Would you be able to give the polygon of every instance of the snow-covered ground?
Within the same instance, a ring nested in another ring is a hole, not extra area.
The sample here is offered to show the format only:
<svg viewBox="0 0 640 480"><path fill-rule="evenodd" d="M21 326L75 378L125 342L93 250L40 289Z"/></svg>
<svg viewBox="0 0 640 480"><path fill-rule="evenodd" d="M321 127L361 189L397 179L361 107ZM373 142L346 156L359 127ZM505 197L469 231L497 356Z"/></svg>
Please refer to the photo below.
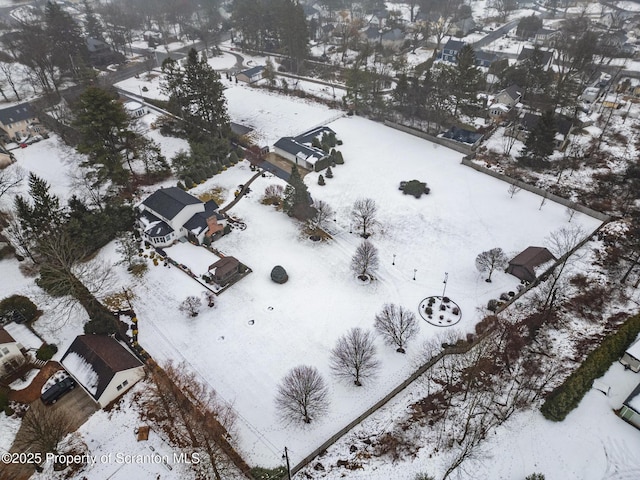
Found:
<svg viewBox="0 0 640 480"><path fill-rule="evenodd" d="M446 293L463 308L459 330L471 331L480 315L477 309L503 292L516 289L517 279L498 271L489 285L473 266L477 253L498 246L512 256L530 245L543 245L545 236L568 223L564 207L548 202L539 210L541 198L523 191L510 200L506 184L461 165L458 153L362 118L342 118L330 124L344 144L340 148L347 164L334 168L334 177L323 187L317 185L317 173L305 177L313 198L327 201L337 212L329 228L335 239L318 245L306 239L291 219L258 201L267 184L283 182L273 177L259 178L252 186L252 193L231 210L249 226L243 231L235 231L216 242L215 246L251 267L254 272L221 294L214 309L205 308L197 318L188 318L177 308L187 295L202 295L203 288L178 270L152 266L145 279L133 286L137 298L133 301L139 318L139 341L157 361L183 360L239 412L240 450L251 464L279 465L283 447L287 444L294 464L410 374L417 354L412 349L403 357L377 340L382 367L377 379L360 389L334 381L329 368L329 353L338 337L354 326L372 328L374 316L387 301L414 309L425 296L441 294L445 272L450 275ZM304 429L280 424L273 402L277 384L290 368L300 364L314 364L330 382L331 406L328 415ZM373 197L379 205L379 227L371 240L379 248L381 267L372 285L359 285L350 271L350 259L361 238L349 233L351 204L359 197ZM297 118L312 118L316 107L254 89L239 88L234 91L255 94L256 105L271 102L291 132ZM245 161L194 189L194 194L218 186L230 192L253 176ZM415 178L428 182L432 193L418 200L398 192L398 182ZM273 283L268 276L274 265L283 265L291 278L285 286ZM422 321L416 344L440 331ZM574 218L591 232L599 222L583 215ZM274 124L262 124L266 134L283 126Z"/></svg>

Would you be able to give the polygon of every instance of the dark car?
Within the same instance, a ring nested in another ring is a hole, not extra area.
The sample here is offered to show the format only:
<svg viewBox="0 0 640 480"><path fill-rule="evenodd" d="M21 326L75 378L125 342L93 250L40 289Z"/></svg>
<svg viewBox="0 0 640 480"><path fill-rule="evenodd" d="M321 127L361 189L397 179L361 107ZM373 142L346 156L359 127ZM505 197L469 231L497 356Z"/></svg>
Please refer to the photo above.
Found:
<svg viewBox="0 0 640 480"><path fill-rule="evenodd" d="M58 399L76 387L75 381L71 377L67 377L62 380L54 384L41 395L42 402L46 405L50 405L56 403Z"/></svg>

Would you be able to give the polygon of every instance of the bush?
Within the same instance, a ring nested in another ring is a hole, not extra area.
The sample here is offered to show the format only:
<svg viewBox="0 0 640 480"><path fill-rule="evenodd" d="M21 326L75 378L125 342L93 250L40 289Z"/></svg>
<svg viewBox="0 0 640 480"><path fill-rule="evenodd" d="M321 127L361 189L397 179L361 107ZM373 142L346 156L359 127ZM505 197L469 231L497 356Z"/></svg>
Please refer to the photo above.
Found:
<svg viewBox="0 0 640 480"><path fill-rule="evenodd" d="M432 307L429 306L425 308L425 312L427 315L431 315L433 314L433 310Z"/></svg>
<svg viewBox="0 0 640 480"><path fill-rule="evenodd" d="M545 480L545 475L544 475L540 473L534 473L530 475L529 475L524 479L526 480Z"/></svg>
<svg viewBox="0 0 640 480"><path fill-rule="evenodd" d="M184 184L186 188L186 189L190 189L194 187L195 186L194 181L192 178L187 176L187 177L184 178Z"/></svg>
<svg viewBox="0 0 640 480"><path fill-rule="evenodd" d="M27 297L20 295L13 295L3 299L0 303L0 316L6 316L14 320L30 322L37 318L38 314L39 314L37 306Z"/></svg>
<svg viewBox="0 0 640 480"><path fill-rule="evenodd" d="M53 356L58 350L57 346L54 344L44 344L37 350L36 356L39 360L46 361L50 360Z"/></svg>
<svg viewBox="0 0 640 480"><path fill-rule="evenodd" d="M562 421L580 402L585 394L591 389L593 381L603 375L608 370L612 363L619 359L640 333L640 314L630 318L614 333L606 337L599 346L594 349L580 366L559 386L548 395L545 402L541 407L541 411L546 418L553 421Z"/></svg>
<svg viewBox="0 0 640 480"><path fill-rule="evenodd" d="M412 195L416 198L420 198L423 193L425 193L426 183L416 180L412 180L405 183L402 193Z"/></svg>
<svg viewBox="0 0 640 480"><path fill-rule="evenodd" d="M323 186L325 185L325 181L323 175L319 175L318 180L318 185Z"/></svg>
<svg viewBox="0 0 640 480"><path fill-rule="evenodd" d="M287 472L285 467L278 467L273 469L269 469L261 467L255 467L250 470L251 477L257 480L280 480L285 477Z"/></svg>
<svg viewBox="0 0 640 480"><path fill-rule="evenodd" d="M337 164L345 164L342 153L340 151L336 151L336 155L334 156L333 161ZM341 144L341 142L337 143L340 144Z"/></svg>
<svg viewBox="0 0 640 480"><path fill-rule="evenodd" d="M326 171L326 178L333 178L333 174L331 168L332 167L328 167Z"/></svg>

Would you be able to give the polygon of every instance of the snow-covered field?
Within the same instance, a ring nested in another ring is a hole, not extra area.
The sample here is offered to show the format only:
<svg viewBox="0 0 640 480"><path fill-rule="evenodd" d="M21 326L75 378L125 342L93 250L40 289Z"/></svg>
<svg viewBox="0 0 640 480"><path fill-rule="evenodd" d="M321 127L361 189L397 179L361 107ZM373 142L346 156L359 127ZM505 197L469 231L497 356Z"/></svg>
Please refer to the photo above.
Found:
<svg viewBox="0 0 640 480"><path fill-rule="evenodd" d="M337 212L329 229L335 239L319 245L302 236L294 220L258 202L266 185L282 182L274 178L259 178L252 186L253 192L231 211L249 225L245 231L235 231L216 242L216 247L251 267L253 272L222 294L213 309L205 308L197 318L188 318L177 308L187 295L202 294L202 287L182 273L151 266L145 280L134 285L141 343L157 361L171 360L184 361L239 412L240 450L251 464L279 465L284 445L288 446L294 464L412 373L417 352L415 348L403 357L377 340L382 368L376 379L360 389L334 381L329 370L329 353L338 337L354 326L372 328L374 316L387 301L415 309L423 297L441 294L445 272L450 275L446 293L461 306L463 314L458 329L471 332L480 315L477 309L503 292L515 289L519 281L499 271L489 285L474 267L476 254L498 245L511 255L531 245L543 245L545 236L568 223L564 207L548 202L539 210L540 198L525 191L510 199L505 184L460 165L460 154L362 118L342 118L330 124L344 144L341 148L347 164L334 168L334 177L323 187L316 185L317 173L305 177L313 198L327 201ZM277 384L290 368L300 364L314 364L330 382L331 406L328 414L304 429L280 424L273 402ZM380 251L381 267L373 284L360 286L349 269L351 257L361 238L350 232L349 212L355 199L369 196L378 202L380 227L371 239ZM230 192L253 175L244 162L198 187L194 194L217 185ZM428 182L432 193L418 200L398 192L398 182L415 178ZM297 117L287 98L255 91L268 101L279 102L279 114ZM291 278L285 286L273 283L268 276L274 265L283 265ZM440 331L422 321L416 345ZM592 231L599 222L583 215L573 219Z"/></svg>

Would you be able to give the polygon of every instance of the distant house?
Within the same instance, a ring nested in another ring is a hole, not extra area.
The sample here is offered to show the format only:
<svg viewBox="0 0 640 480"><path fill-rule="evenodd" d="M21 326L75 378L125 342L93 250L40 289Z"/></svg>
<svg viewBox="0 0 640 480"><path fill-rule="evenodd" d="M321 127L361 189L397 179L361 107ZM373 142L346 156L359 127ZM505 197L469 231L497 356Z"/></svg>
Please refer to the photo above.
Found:
<svg viewBox="0 0 640 480"><path fill-rule="evenodd" d="M465 42L449 39L443 48L441 57L443 61L454 63L458 62L457 61L457 56L460 51L466 44Z"/></svg>
<svg viewBox="0 0 640 480"><path fill-rule="evenodd" d="M314 139L321 140L323 134L333 133L335 136L335 132L327 127L319 127L294 137L284 137L278 140L274 145L274 152L296 164L313 171L317 162L324 159L328 156L327 152L317 147L313 146Z"/></svg>
<svg viewBox="0 0 640 480"><path fill-rule="evenodd" d="M514 84L499 92L495 97L495 102L501 104L511 107L515 106L521 100L522 94L522 89L518 85Z"/></svg>
<svg viewBox="0 0 640 480"><path fill-rule="evenodd" d="M475 53L475 62L477 66L482 67L488 68L495 62L499 59L498 55L490 52L482 51L484 50L480 50Z"/></svg>
<svg viewBox="0 0 640 480"><path fill-rule="evenodd" d="M581 100L586 103L593 103L597 100L601 93L601 89L597 87L587 87L580 96Z"/></svg>
<svg viewBox="0 0 640 480"><path fill-rule="evenodd" d="M626 367L637 373L640 372L640 340L637 341L628 348L620 360L620 363Z"/></svg>
<svg viewBox="0 0 640 480"><path fill-rule="evenodd" d="M535 32L533 42L537 45L546 47L551 46L551 47L555 46L555 42L560 36L560 31L543 28L540 28Z"/></svg>
<svg viewBox="0 0 640 480"><path fill-rule="evenodd" d="M16 371L20 367L25 364L27 360L22 352L23 346L8 332L4 328L0 328L0 378L7 376Z"/></svg>
<svg viewBox="0 0 640 480"><path fill-rule="evenodd" d="M453 126L448 131L444 132L441 136L448 139L453 140L457 142L466 144L472 147L472 148L476 148L482 139L483 135L480 133L460 128Z"/></svg>
<svg viewBox="0 0 640 480"><path fill-rule="evenodd" d="M542 115L526 112L521 116L516 125L507 132L508 135L513 136L524 142L528 135L536 126ZM556 136L554 139L554 147L559 150L563 150L568 143L569 136L574 128L573 120L568 117L561 115L555 115L556 132Z"/></svg>
<svg viewBox="0 0 640 480"><path fill-rule="evenodd" d="M113 51L109 45L103 41L95 38L88 37L86 40L87 49L89 58L89 62L92 66L103 67L111 64L124 62L125 58L121 53Z"/></svg>
<svg viewBox="0 0 640 480"><path fill-rule="evenodd" d="M533 282L537 277L535 268L543 264L556 259L550 251L543 247L534 247L530 246L511 260L508 265L506 272L511 274L522 280L529 282Z"/></svg>
<svg viewBox="0 0 640 480"><path fill-rule="evenodd" d="M259 65L243 71L236 74L237 80L247 83L253 83L263 78L264 66Z"/></svg>
<svg viewBox="0 0 640 480"><path fill-rule="evenodd" d="M208 270L211 275L214 282L221 286L225 286L239 274L240 270L240 262L235 258L231 256L227 256L222 258L213 264L209 266Z"/></svg>
<svg viewBox="0 0 640 480"><path fill-rule="evenodd" d="M536 49L524 47L520 53L517 58L517 62L519 63L532 58L537 50L540 55L540 62L544 69L544 70L548 70L552 64L553 58L553 51L548 50Z"/></svg>
<svg viewBox="0 0 640 480"><path fill-rule="evenodd" d="M177 187L169 187L158 190L145 199L138 207L138 224L142 230L144 239L153 245L159 247L165 247L184 237L202 243L206 237L212 239L222 234L227 223L225 216L218 211L218 205L212 200L205 203Z"/></svg>
<svg viewBox="0 0 640 480"><path fill-rule="evenodd" d="M636 427L640 429L640 383L627 398L623 403L623 405L620 411L620 416L625 420Z"/></svg>
<svg viewBox="0 0 640 480"><path fill-rule="evenodd" d="M44 130L30 104L25 102L21 104L5 108L0 110L0 136L4 136L9 141L19 141L31 135L35 135L43 132Z"/></svg>
<svg viewBox="0 0 640 480"><path fill-rule="evenodd" d="M488 113L490 118L495 121L499 121L506 116L511 109L510 107L501 103L492 103L488 108Z"/></svg>
<svg viewBox="0 0 640 480"><path fill-rule="evenodd" d="M61 363L69 373L90 395L103 409L124 393L144 376L144 367L141 361L124 346L112 337L104 335L79 335L73 342L62 358Z"/></svg>
<svg viewBox="0 0 640 480"><path fill-rule="evenodd" d="M128 113L130 117L135 118L139 118L143 116L148 112L144 105L138 102L134 101L128 101L123 104L124 109Z"/></svg>

